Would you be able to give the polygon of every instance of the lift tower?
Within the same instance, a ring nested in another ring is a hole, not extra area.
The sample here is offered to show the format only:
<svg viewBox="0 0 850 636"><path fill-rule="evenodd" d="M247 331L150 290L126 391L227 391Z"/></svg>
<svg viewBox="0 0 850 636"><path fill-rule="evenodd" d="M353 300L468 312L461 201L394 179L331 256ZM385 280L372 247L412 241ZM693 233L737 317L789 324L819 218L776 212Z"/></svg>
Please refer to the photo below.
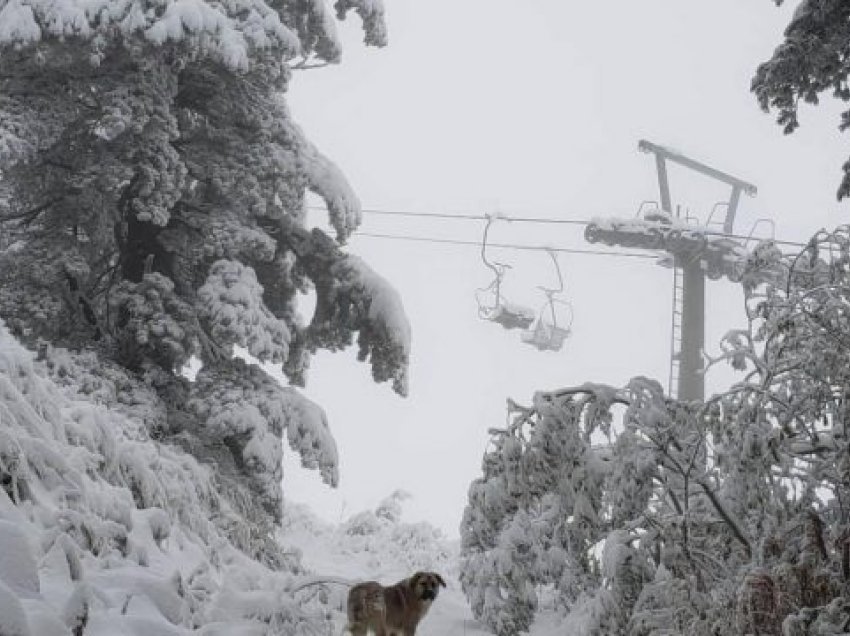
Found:
<svg viewBox="0 0 850 636"><path fill-rule="evenodd" d="M655 155L660 195L660 209L640 210L644 218L628 219L594 219L585 231L587 240L612 245L663 251L671 257L674 273L670 371L668 392L682 400L703 400L705 396L703 357L705 335L705 276L715 279L725 276L734 280L740 276L740 267L746 255L746 248L725 235L733 234L735 217L741 193L754 197L758 191L755 186L662 146L641 139L638 150ZM721 232L710 230L711 216L704 224L694 225L673 215L667 169L668 160L731 186L730 199L714 208L725 207L726 213Z"/></svg>

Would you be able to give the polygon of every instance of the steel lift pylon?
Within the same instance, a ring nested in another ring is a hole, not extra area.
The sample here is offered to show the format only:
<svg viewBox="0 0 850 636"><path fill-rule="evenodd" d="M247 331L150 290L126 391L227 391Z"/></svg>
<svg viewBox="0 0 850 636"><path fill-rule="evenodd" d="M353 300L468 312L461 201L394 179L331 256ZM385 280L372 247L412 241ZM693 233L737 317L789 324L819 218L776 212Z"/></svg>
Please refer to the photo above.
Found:
<svg viewBox="0 0 850 636"><path fill-rule="evenodd" d="M588 226L585 235L590 242L600 241L610 245L666 251L671 256L674 269L670 367L668 393L683 400L704 400L705 392L703 353L705 342L705 288L706 274L713 278L724 276L733 278L736 259L747 250L742 245L721 236L733 234L736 214L742 192L752 197L757 194L756 186L667 148L642 139L638 146L641 151L655 155L662 214L656 216L657 222L645 215L646 223L612 219L598 220ZM731 188L728 202L718 205L727 208L720 240L708 240L704 227L686 227L674 217L667 171L668 162L675 163L726 184Z"/></svg>

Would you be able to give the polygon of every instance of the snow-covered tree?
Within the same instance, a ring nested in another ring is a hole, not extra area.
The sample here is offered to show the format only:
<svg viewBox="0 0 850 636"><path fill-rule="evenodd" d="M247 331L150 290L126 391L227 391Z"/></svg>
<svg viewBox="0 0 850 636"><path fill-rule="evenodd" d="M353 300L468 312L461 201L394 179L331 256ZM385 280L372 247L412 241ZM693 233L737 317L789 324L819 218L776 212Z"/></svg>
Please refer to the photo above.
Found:
<svg viewBox="0 0 850 636"><path fill-rule="evenodd" d="M798 110L800 102L818 104L822 92L831 91L834 98L846 103L850 100L850 87L848 83L850 60L847 53L850 46L850 5L843 0L801 0L784 32L784 40L776 49L770 59L759 66L752 82L752 89L763 109L778 111L777 122L787 134L799 127ZM850 159L843 166L843 175L837 194L839 200L850 196ZM850 127L850 109L841 114L839 129L843 131ZM772 0L779 6L785 0Z"/></svg>
<svg viewBox="0 0 850 636"><path fill-rule="evenodd" d="M15 336L49 354L59 347L91 352L99 362L81 360L94 393L111 408L133 400L126 394L143 392L151 431L250 478L257 496L275 521L280 517L280 440L286 435L306 466L320 469L327 483L336 484L336 450L323 413L291 387L281 387L257 367L233 360L238 346L260 361L277 364L293 385L304 385L310 354L319 348L337 349L350 345L357 333L361 359L370 361L376 381L391 381L397 393L406 394L409 329L397 294L359 258L344 251L343 244L360 222L360 204L339 170L316 149L293 120L283 98L294 68L339 62L341 51L334 24L353 10L362 18L367 45L387 43L381 0L338 0L332 8L323 0L138 0L102 1L0 0L0 315ZM304 227L307 190L325 199L335 237ZM298 315L297 296L311 287L317 292L317 310L309 322ZM194 355L204 365L197 383L189 384L179 373Z"/></svg>
<svg viewBox="0 0 850 636"><path fill-rule="evenodd" d="M0 321L0 633L11 636L46 636L76 634L131 636L142 634L262 634L285 636L308 636L333 630L335 609L321 598L309 598L297 591L307 577L295 552L283 548L268 517L251 517L251 491L225 475L226 461L211 464L150 436L162 414L149 407L160 403L147 385L127 377L120 366L100 361L92 354L74 355L60 349L37 356L19 344Z"/></svg>
<svg viewBox="0 0 850 636"><path fill-rule="evenodd" d="M751 256L743 276L748 322L745 328L728 333L712 363L727 361L744 373L740 382L703 403L682 403L665 396L658 382L638 377L619 390L593 384L536 394L529 408L509 403L513 422L506 428L492 430L492 448L484 455L483 475L472 483L463 522L461 580L475 614L500 636L529 630L540 597L552 597L570 617L571 633L658 636L671 633L812 635L845 632L850 620L847 587L850 583L850 366L850 229L818 233L802 253L786 258L771 244L762 244Z"/></svg>

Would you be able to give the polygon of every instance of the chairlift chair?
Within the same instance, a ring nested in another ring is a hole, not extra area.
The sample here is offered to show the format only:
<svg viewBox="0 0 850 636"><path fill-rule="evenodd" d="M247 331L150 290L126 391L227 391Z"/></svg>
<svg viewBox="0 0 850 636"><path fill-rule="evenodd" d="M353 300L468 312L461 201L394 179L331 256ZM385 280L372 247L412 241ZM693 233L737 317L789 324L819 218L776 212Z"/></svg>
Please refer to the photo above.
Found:
<svg viewBox="0 0 850 636"><path fill-rule="evenodd" d="M559 351L562 347L565 340L570 336L573 319L572 305L568 302L555 297L564 291L563 277L554 251L548 250L558 275L559 289L538 287L545 295L547 300L541 308L533 325L521 333L522 341L535 347L541 351Z"/></svg>
<svg viewBox="0 0 850 636"><path fill-rule="evenodd" d="M487 239L490 227L496 217L487 214L487 222L484 232L481 249L481 258L485 265L494 272L495 278L488 286L477 290L475 295L478 306L478 315L482 319L499 324L506 329L527 329L535 320L536 316L534 310L527 307L510 302L503 297L501 290L501 285L506 273L510 266L504 263L488 261L486 253Z"/></svg>
<svg viewBox="0 0 850 636"><path fill-rule="evenodd" d="M521 337L522 341L535 347L541 351L559 351L562 347L564 342L571 334L570 326L572 322L572 308L570 303L549 297L541 309L533 327L522 332ZM558 306L567 309L570 317L565 321L557 321ZM552 321L546 319L547 309Z"/></svg>

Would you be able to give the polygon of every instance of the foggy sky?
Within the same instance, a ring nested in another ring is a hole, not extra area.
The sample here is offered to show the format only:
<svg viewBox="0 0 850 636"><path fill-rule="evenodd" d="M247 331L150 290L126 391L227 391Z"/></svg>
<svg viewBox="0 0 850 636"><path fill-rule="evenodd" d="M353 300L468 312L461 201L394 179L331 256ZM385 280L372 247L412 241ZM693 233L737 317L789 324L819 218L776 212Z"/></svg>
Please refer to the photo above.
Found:
<svg viewBox="0 0 850 636"><path fill-rule="evenodd" d="M778 43L793 7L775 8L771 2L724 0L702 3L667 0L572 2L561 0L386 0L391 44L383 50L365 49L355 16L340 27L346 48L341 66L295 73L287 98L294 115L317 146L342 168L366 208L586 219L595 216L633 216L641 200L658 199L653 160L636 149L641 137L671 147L759 186L757 198L743 198L735 231L747 234L756 218L774 218L778 237L804 241L818 228L846 222L847 205L835 201L841 166L850 148L837 129L839 108L826 98L820 107L801 110L801 129L786 137L749 91L751 76ZM341 454L341 485L332 492L287 456L283 490L289 499L306 503L333 521L375 505L398 487L412 493L405 518L426 520L456 536L469 482L478 475L489 427L504 425L506 397L528 404L533 392L592 381L621 385L634 375L652 375L666 384L669 362L672 273L650 261L570 255L559 258L575 314L574 335L559 353L541 353L519 342L519 335L478 319L473 292L492 280L474 248L407 243L354 237L348 246L394 284L404 301L414 331L410 397L404 400L371 381L368 367L356 361L354 351L316 356L306 393L325 407ZM504 252L497 256L514 266L505 287L512 300L536 306L543 301L536 285L551 286L556 278L546 252ZM364 216L363 231L480 240L483 223ZM743 324L740 289L726 281L707 284L707 349L712 352L725 331ZM578 227L521 226L502 222L492 228L493 241L588 248ZM728 197L728 189L672 167L673 201L704 217L714 202ZM708 394L727 385L732 373L722 370L708 375Z"/></svg>

